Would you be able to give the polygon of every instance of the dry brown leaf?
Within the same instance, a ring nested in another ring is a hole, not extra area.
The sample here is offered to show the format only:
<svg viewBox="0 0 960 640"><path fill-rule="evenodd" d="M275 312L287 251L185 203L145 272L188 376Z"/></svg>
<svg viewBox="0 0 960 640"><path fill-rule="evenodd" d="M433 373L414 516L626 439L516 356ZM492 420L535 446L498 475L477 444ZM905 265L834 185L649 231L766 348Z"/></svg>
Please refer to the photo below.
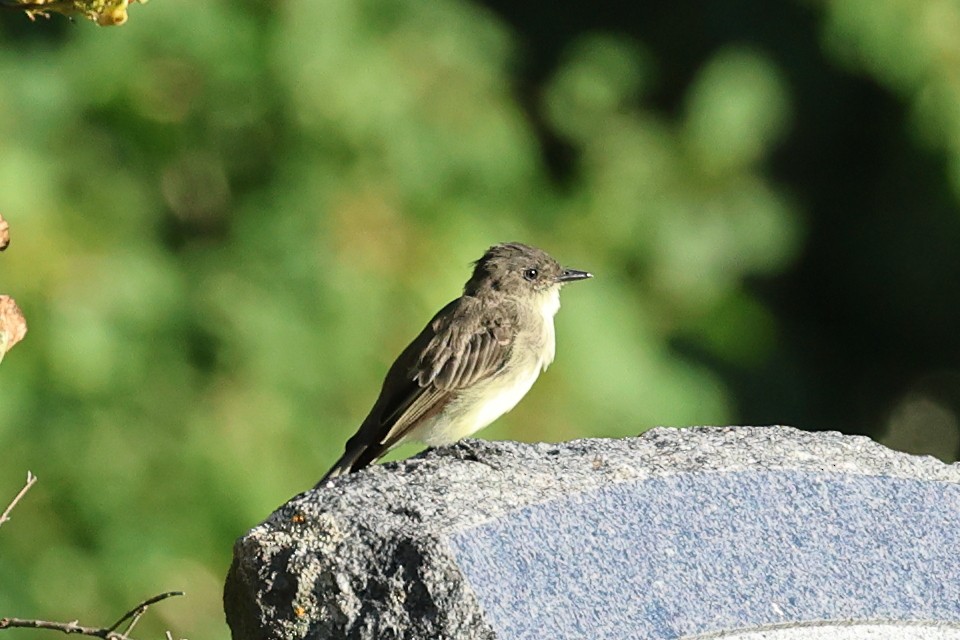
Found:
<svg viewBox="0 0 960 640"><path fill-rule="evenodd" d="M4 219L2 215L0 215L0 251L6 249L9 244L10 240L9 231L9 225Z"/></svg>
<svg viewBox="0 0 960 640"><path fill-rule="evenodd" d="M0 295L0 358L16 344L23 339L27 331L27 325L24 316L14 300L10 296Z"/></svg>

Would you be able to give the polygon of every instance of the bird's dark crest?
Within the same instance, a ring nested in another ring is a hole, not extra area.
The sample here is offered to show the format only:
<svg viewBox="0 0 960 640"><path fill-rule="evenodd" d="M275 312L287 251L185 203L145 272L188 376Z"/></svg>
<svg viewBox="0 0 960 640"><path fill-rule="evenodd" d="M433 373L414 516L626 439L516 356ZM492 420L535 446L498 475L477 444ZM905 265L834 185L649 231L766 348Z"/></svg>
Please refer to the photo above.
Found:
<svg viewBox="0 0 960 640"><path fill-rule="evenodd" d="M489 277L495 274L521 274L526 268L534 267L546 273L558 273L562 270L560 266L546 251L518 242L511 242L494 245L487 249L481 258L474 262L474 270L464 289L465 294L472 295L479 291L482 283L497 291L504 283L498 279Z"/></svg>

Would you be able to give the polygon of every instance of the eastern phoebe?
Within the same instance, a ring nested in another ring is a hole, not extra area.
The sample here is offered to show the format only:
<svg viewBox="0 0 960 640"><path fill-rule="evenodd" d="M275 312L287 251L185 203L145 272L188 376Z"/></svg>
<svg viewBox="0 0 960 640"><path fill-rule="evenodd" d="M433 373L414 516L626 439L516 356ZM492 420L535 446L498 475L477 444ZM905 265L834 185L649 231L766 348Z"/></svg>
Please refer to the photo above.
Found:
<svg viewBox="0 0 960 640"><path fill-rule="evenodd" d="M478 260L461 296L440 310L388 370L377 401L355 435L347 441L344 454L318 484L369 465L403 441L420 441L432 447L452 443L485 427L512 408L524 397L540 374L555 357L555 334L553 320L560 306L559 291L564 283L593 277L590 273L561 267L551 256L539 249L519 243L495 244Z"/></svg>

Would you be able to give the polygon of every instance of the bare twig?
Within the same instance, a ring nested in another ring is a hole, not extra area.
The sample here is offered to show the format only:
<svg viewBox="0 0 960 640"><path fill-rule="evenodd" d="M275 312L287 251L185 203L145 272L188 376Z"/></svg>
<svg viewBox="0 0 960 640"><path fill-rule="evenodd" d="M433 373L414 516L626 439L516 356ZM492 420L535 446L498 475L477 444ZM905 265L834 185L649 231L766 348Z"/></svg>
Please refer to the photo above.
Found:
<svg viewBox="0 0 960 640"><path fill-rule="evenodd" d="M16 505L37 481L37 477L29 471L27 471L27 478L25 484L8 505L0 516L0 526L1 526L10 519L10 514Z"/></svg>
<svg viewBox="0 0 960 640"><path fill-rule="evenodd" d="M77 634L101 638L105 640L133 640L129 635L133 629L151 605L171 597L185 595L180 591L169 591L151 597L141 602L121 616L114 624L109 627L98 628L82 626L75 620L67 623L30 619L25 619L9 617L0 618L0 630L11 628L31 628L55 630L68 634ZM37 477L28 470L25 484L9 504L0 516L0 525L10 519L10 514L17 504L37 481ZM125 622L129 622L122 632L117 631ZM168 630L167 637L172 638Z"/></svg>
<svg viewBox="0 0 960 640"><path fill-rule="evenodd" d="M122 632L123 638L128 638L133 629L145 613L147 609L141 609L136 612Z"/></svg>
<svg viewBox="0 0 960 640"><path fill-rule="evenodd" d="M101 638L105 640L133 640L128 634L139 619L146 611L149 606L167 598L185 595L179 591L170 591L152 597L142 602L125 614L110 627L97 628L81 626L75 621L65 623L48 621L13 618L0 618L0 630L10 628L36 628L54 630L69 634L77 634ZM118 632L117 629L127 620L131 621L124 632Z"/></svg>
<svg viewBox="0 0 960 640"><path fill-rule="evenodd" d="M111 626L107 630L111 632L115 631L122 623L129 619L134 619L127 628L125 634L129 632L139 619L146 611L149 606L163 600L171 597L185 595L180 591L169 591L154 596L142 602L122 616Z"/></svg>

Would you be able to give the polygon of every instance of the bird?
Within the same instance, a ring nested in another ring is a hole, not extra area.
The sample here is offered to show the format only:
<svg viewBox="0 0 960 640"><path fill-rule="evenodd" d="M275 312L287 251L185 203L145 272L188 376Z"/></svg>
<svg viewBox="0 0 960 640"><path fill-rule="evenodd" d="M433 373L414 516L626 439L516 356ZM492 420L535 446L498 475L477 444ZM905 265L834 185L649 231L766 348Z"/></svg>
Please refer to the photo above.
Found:
<svg viewBox="0 0 960 640"><path fill-rule="evenodd" d="M545 251L516 241L493 245L477 260L460 296L443 307L403 351L388 370L376 402L354 436L347 441L343 454L316 486L324 486L332 479L361 469L373 463L402 442L417 441L432 447L453 443L480 430L516 406L555 358L554 316L560 308L559 291L564 284L594 277L589 272L563 267Z"/></svg>

